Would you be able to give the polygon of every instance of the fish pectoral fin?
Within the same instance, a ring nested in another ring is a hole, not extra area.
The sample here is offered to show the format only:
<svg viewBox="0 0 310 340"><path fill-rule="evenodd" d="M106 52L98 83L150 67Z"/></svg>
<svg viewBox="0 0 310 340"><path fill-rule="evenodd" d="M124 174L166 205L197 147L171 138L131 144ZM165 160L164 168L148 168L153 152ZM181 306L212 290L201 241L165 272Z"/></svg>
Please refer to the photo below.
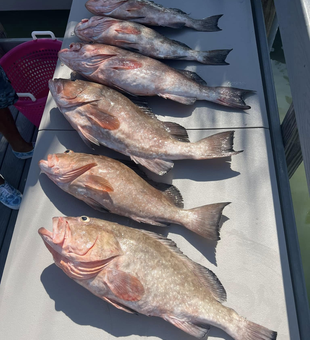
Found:
<svg viewBox="0 0 310 340"><path fill-rule="evenodd" d="M171 323L178 328L191 335L198 338L202 338L207 335L210 329L210 325L205 325L204 327L200 327L190 322L173 317L164 315L163 319Z"/></svg>
<svg viewBox="0 0 310 340"><path fill-rule="evenodd" d="M100 146L100 144L98 140L94 137L84 128L80 126L78 128L78 132L81 137L85 143L87 145L93 149L91 143L96 145L99 146Z"/></svg>
<svg viewBox="0 0 310 340"><path fill-rule="evenodd" d="M116 32L119 33L130 34L134 35L138 35L142 32L136 28L131 26L126 26L128 27L120 27L115 29Z"/></svg>
<svg viewBox="0 0 310 340"><path fill-rule="evenodd" d="M126 307L118 302L116 302L111 299L104 297L101 298L103 299L114 306L115 307L128 313L134 314L138 314L137 312L127 307Z"/></svg>
<svg viewBox="0 0 310 340"><path fill-rule="evenodd" d="M98 125L104 129L111 130L115 130L119 128L120 124L119 120L114 116L107 113L103 111L95 104L91 105L90 104L88 108L87 106L87 111L88 117L92 120Z"/></svg>
<svg viewBox="0 0 310 340"><path fill-rule="evenodd" d="M102 192L113 192L114 190L111 184L105 179L99 176L94 175L90 175L88 176L87 177L85 187L88 189Z"/></svg>
<svg viewBox="0 0 310 340"><path fill-rule="evenodd" d="M194 104L196 102L197 98L193 97L187 97L178 95L170 94L159 94L157 95L166 99L168 99L181 103L181 104L190 105Z"/></svg>
<svg viewBox="0 0 310 340"><path fill-rule="evenodd" d="M135 163L140 164L145 167L151 171L156 173L160 175L164 175L167 172L172 168L173 168L174 164L173 162L168 160L154 159L147 159L134 156L131 156L131 158Z"/></svg>
<svg viewBox="0 0 310 340"><path fill-rule="evenodd" d="M116 56L116 54L100 54L96 55L87 59L87 63L86 61L85 64L87 67L93 67L101 65L103 61L104 61L111 58Z"/></svg>
<svg viewBox="0 0 310 340"><path fill-rule="evenodd" d="M73 169L60 176L59 177L59 181L62 183L66 183L70 182L74 180L95 166L97 166L97 163L90 163L81 167Z"/></svg>
<svg viewBox="0 0 310 340"><path fill-rule="evenodd" d="M142 284L138 278L130 274L120 270L114 269L108 269L106 272L106 283L112 292L119 298L126 301L139 301L144 294L144 288Z"/></svg>

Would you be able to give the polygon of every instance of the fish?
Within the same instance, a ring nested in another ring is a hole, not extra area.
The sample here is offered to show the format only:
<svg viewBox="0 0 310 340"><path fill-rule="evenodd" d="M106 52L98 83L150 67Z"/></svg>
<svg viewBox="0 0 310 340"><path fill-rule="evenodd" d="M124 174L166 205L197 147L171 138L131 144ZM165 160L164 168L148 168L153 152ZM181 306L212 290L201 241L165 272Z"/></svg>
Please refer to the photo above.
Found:
<svg viewBox="0 0 310 340"><path fill-rule="evenodd" d="M124 21L108 17L98 16L94 16L89 19L82 19L76 26L74 31L77 37L84 42L90 42L101 43L115 46L139 53L157 59L195 60L203 64L216 65L227 65L226 58L232 49L228 49L205 51L201 51L193 50L185 44L168 38L160 34L152 29L137 23L128 21Z"/></svg>
<svg viewBox="0 0 310 340"><path fill-rule="evenodd" d="M220 239L219 234L219 224L224 207L230 203L218 203L187 210L183 209L183 199L180 192L175 186L151 181L142 173L143 178L128 166L117 160L104 156L81 153L76 153L69 149L65 153L49 154L46 160L39 160L39 167L54 183L64 191L83 201L93 208L100 211L104 210L116 214L128 217L138 222L146 223L157 226L166 227L172 222L183 226L205 238L216 241Z"/></svg>
<svg viewBox="0 0 310 340"><path fill-rule="evenodd" d="M55 263L66 275L98 297L123 311L134 314L138 313L161 318L194 337L201 338L205 336L211 326L220 328L236 340L275 340L278 333L252 322L241 316L233 309L222 304L226 299L226 291L218 278L212 271L193 261L183 254L173 241L163 236L150 232L123 226L119 224L84 216L79 217L53 217L53 232L41 227L38 232L47 248L52 255Z"/></svg>
<svg viewBox="0 0 310 340"><path fill-rule="evenodd" d="M81 80L55 79L49 81L49 89L59 109L88 146L103 145L127 156L136 163L140 164L156 174L163 175L173 167L173 160L186 159L207 159L229 157L242 152L233 150L234 131L226 131L212 135L194 143L190 143L185 129L176 123L168 122L160 122L146 105L138 106L122 94L106 86Z"/></svg>
<svg viewBox="0 0 310 340"><path fill-rule="evenodd" d="M87 10L96 15L109 16L114 18L127 20L129 21L133 21L152 26L160 26L180 29L178 28L188 27L198 31L213 32L222 30L218 26L218 22L222 15L216 15L201 19L194 19L180 9L174 8L166 8L159 4L157 4L151 1L143 0L88 0L85 5Z"/></svg>
<svg viewBox="0 0 310 340"><path fill-rule="evenodd" d="M158 60L119 48L119 47L102 44L84 44L79 42L70 44L70 48L64 48L58 52L59 59L66 65L74 71L80 74L89 80L103 84L134 96L158 96L178 102L187 105L192 105L198 100L204 100L216 103L221 105L244 110L250 109L250 106L246 105L243 99L243 95L252 94L254 91L228 87L209 87L204 80L195 73L187 70L179 70L172 68Z"/></svg>

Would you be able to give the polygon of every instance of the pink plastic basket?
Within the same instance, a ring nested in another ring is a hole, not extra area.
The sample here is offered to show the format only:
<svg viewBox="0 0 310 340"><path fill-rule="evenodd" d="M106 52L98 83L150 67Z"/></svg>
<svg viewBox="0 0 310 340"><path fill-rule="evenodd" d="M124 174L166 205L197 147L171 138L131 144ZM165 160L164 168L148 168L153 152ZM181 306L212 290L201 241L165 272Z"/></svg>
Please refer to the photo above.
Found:
<svg viewBox="0 0 310 340"><path fill-rule="evenodd" d="M55 39L48 39L44 38L22 43L8 52L0 59L0 63L11 82L13 87L17 93L30 93L37 99L34 101L28 97L22 98L21 96L15 104L15 107L27 117L32 123L38 127L40 123L44 109L48 93L48 80L53 78L54 73L58 57L58 52L61 48L62 42Z"/></svg>

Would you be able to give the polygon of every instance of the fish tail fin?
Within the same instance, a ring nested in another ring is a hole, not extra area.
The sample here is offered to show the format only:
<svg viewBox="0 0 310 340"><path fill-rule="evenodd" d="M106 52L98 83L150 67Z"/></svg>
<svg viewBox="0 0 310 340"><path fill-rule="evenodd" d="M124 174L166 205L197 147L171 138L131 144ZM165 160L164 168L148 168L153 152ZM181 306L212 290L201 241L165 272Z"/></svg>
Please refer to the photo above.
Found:
<svg viewBox="0 0 310 340"><path fill-rule="evenodd" d="M190 27L196 30L201 31L208 32L212 32L221 31L221 30L218 26L218 22L222 15L215 15L203 19L197 20L195 20L193 19L190 25Z"/></svg>
<svg viewBox="0 0 310 340"><path fill-rule="evenodd" d="M201 51L194 51L196 52L195 57L197 61L204 64L213 65L228 65L230 64L226 62L226 58L228 55L232 50L233 49L223 49L221 50Z"/></svg>
<svg viewBox="0 0 310 340"><path fill-rule="evenodd" d="M220 239L220 233L219 235L220 227L220 221L222 216L222 212L226 205L230 204L230 202L225 202L223 203L219 203L207 205L196 208L185 210L189 215L189 217L186 224L184 222L184 226L194 232L205 238L216 241Z"/></svg>
<svg viewBox="0 0 310 340"><path fill-rule="evenodd" d="M259 340L257 339L266 340L276 340L277 336L277 332L270 330L269 329L265 327L247 320L245 320L245 325L242 327L238 327L238 331L232 331L231 335L237 340Z"/></svg>
<svg viewBox="0 0 310 340"><path fill-rule="evenodd" d="M211 101L217 103L221 105L231 107L231 108L244 109L242 110L250 109L251 107L247 105L244 101L243 97L250 94L254 94L256 92L255 91L236 88L230 87L215 87L211 89L216 98L214 100L214 96L211 96ZM209 90L212 88L208 88Z"/></svg>
<svg viewBox="0 0 310 340"><path fill-rule="evenodd" d="M216 158L229 157L237 154L243 151L235 151L233 148L234 131L227 131L218 133L205 138L197 142L193 143L193 148L196 153L196 159L207 159Z"/></svg>

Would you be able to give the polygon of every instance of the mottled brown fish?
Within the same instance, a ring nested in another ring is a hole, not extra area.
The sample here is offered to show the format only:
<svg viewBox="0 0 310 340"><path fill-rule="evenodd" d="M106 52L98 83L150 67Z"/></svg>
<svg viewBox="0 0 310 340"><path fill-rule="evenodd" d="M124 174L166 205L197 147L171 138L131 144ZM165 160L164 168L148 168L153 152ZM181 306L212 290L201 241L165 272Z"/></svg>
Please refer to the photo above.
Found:
<svg viewBox="0 0 310 340"><path fill-rule="evenodd" d="M173 167L173 160L184 159L202 159L228 157L240 153L233 150L233 131L228 131L216 134L194 143L190 143L185 129L176 123L165 123L160 121L145 107L139 107L120 93L106 86L79 80L74 81L61 79L49 80L49 87L58 107L72 126L79 134L86 144L103 145L130 157L133 161L142 165L154 172L161 175Z"/></svg>
<svg viewBox="0 0 310 340"><path fill-rule="evenodd" d="M82 216L83 217L65 217L53 218L53 233L41 227L39 233L48 249L53 256L56 265L62 269L68 276L100 298L110 303L117 308L130 313L136 312L150 316L160 317L184 331L200 339L207 334L210 326L214 326L223 330L236 340L276 340L277 333L250 321L241 316L234 310L221 304L226 300L226 291L214 273L206 268L192 261L181 253L174 242L162 236L149 232L130 228L114 223Z"/></svg>
<svg viewBox="0 0 310 340"><path fill-rule="evenodd" d="M75 26L75 33L78 38L85 42L92 42L113 45L157 59L193 60L204 64L215 65L227 65L226 58L231 49L204 51L194 50L182 43L168 38L160 34L152 29L137 23L128 21L124 21L108 17L94 16L89 19L84 19Z"/></svg>
<svg viewBox="0 0 310 340"><path fill-rule="evenodd" d="M229 203L218 203L187 210L183 209L183 200L179 191L172 185L167 185L143 179L127 166L116 160L107 157L73 152L69 150L64 153L50 154L46 160L40 160L39 165L42 171L57 185L66 192L82 200L93 208L99 210L107 210L112 213L128 217L136 221L164 227L171 223L179 224L208 239L219 240L219 224L223 209Z"/></svg>
<svg viewBox="0 0 310 340"><path fill-rule="evenodd" d="M173 28L177 28L188 27L200 31L210 32L219 31L218 22L219 18L223 15L216 15L202 19L194 19L180 9L174 8L166 8L151 1L143 0L88 0L85 6L90 12L96 15L110 16L110 17L137 22L153 26L161 26Z"/></svg>
<svg viewBox="0 0 310 340"><path fill-rule="evenodd" d="M135 96L158 96L175 101L183 104L190 105L194 103L198 100L204 100L213 102L222 105L240 109L248 109L251 107L246 105L243 99L244 95L252 93L253 91L246 90L230 87L211 87L207 86L206 82L194 72L178 70L171 67L159 61L149 57L113 46L101 44L92 44L72 43L69 49L66 48L59 51L58 55L61 61L73 70L79 73L88 79L120 90Z"/></svg>

